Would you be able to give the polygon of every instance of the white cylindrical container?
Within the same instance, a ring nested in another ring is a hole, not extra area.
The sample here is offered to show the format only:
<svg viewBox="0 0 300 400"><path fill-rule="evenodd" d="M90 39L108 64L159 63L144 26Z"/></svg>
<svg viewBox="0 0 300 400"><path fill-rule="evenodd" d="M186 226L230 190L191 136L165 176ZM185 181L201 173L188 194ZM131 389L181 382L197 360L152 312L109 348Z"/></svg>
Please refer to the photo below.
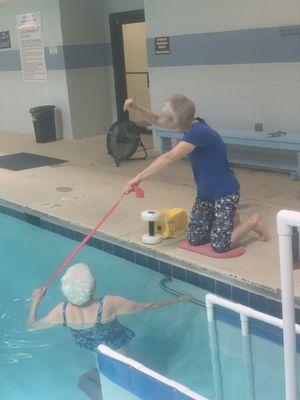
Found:
<svg viewBox="0 0 300 400"><path fill-rule="evenodd" d="M151 245L160 243L162 240L162 238L160 234L155 234L155 222L159 219L160 215L160 212L155 210L146 210L148 211L143 211L141 214L141 219L144 221L148 222L148 233L143 235L142 239L143 243Z"/></svg>

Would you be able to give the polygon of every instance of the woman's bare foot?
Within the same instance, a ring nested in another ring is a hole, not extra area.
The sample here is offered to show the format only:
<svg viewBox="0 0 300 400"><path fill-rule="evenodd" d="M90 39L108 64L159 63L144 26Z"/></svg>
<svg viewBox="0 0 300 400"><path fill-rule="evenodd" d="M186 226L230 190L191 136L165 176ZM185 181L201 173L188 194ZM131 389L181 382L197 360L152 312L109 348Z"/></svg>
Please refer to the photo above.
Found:
<svg viewBox="0 0 300 400"><path fill-rule="evenodd" d="M264 241L268 241L270 238L271 237L269 232L263 224L262 225L261 219L261 215L259 214L254 214L250 219L252 227L252 230L258 234L259 236L259 240Z"/></svg>
<svg viewBox="0 0 300 400"><path fill-rule="evenodd" d="M261 241L266 241L270 239L270 235L269 233L262 223L260 214L255 214L249 218L243 223L239 220L239 215L234 216L234 227L231 238L232 248L238 246L248 233L252 231L256 232L258 234Z"/></svg>
<svg viewBox="0 0 300 400"><path fill-rule="evenodd" d="M233 219L233 225L235 229L238 225L241 225L240 215L237 211Z"/></svg>

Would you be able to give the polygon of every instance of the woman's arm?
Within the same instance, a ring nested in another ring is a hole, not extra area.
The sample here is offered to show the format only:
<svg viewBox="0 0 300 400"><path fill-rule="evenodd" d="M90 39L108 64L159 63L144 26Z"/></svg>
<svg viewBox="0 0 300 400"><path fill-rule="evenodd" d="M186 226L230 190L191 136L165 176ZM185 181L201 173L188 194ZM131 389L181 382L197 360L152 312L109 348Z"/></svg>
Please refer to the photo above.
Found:
<svg viewBox="0 0 300 400"><path fill-rule="evenodd" d="M146 120L152 124L156 124L156 126L159 122L159 115L148 109L136 103L134 99L132 98L128 98L124 103L123 110L125 111L129 111L133 109L139 111Z"/></svg>
<svg viewBox="0 0 300 400"><path fill-rule="evenodd" d="M138 184L144 179L156 173L160 170L164 168L178 160L184 157L195 149L195 146L189 143L182 141L169 151L165 153L160 156L149 166L135 177L126 183L123 189L123 191L127 194L132 191L132 187L137 184Z"/></svg>
<svg viewBox="0 0 300 400"><path fill-rule="evenodd" d="M27 323L27 330L30 331L46 329L54 326L63 322L62 313L62 303L61 303L50 311L47 316L37 321L37 313L39 305L44 294L44 288L40 288L33 291L32 296L32 301Z"/></svg>
<svg viewBox="0 0 300 400"><path fill-rule="evenodd" d="M109 296L107 307L110 321L120 315L135 313L143 311L162 307L190 300L190 296L184 295L175 299L171 299L160 301L148 303L141 303L132 301L122 297L114 296Z"/></svg>

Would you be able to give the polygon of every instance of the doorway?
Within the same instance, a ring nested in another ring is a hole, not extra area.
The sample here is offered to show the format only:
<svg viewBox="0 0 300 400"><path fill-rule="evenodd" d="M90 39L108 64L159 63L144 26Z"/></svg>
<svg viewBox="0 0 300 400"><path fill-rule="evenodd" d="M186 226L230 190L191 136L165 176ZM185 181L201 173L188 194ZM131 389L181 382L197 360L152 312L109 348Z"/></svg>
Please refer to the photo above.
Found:
<svg viewBox="0 0 300 400"><path fill-rule="evenodd" d="M123 112L123 105L126 98L133 97L139 103L150 109L150 101L149 80L147 50L145 20L144 10L135 10L133 11L110 14L110 25L115 85L117 113L118 120L122 121L130 119L140 126L147 127L147 122L142 120L140 115L137 111Z"/></svg>

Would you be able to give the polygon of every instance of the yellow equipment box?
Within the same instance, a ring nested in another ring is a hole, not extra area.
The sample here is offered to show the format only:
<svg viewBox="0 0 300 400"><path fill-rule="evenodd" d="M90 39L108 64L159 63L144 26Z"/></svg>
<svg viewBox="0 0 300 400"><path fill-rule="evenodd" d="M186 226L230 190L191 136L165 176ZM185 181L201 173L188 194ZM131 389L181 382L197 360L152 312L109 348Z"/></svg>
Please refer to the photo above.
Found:
<svg viewBox="0 0 300 400"><path fill-rule="evenodd" d="M155 234L160 234L163 239L179 237L185 233L187 227L188 219L187 214L184 209L180 208L174 208L170 209L164 209L160 211L160 215L159 220L155 222Z"/></svg>

